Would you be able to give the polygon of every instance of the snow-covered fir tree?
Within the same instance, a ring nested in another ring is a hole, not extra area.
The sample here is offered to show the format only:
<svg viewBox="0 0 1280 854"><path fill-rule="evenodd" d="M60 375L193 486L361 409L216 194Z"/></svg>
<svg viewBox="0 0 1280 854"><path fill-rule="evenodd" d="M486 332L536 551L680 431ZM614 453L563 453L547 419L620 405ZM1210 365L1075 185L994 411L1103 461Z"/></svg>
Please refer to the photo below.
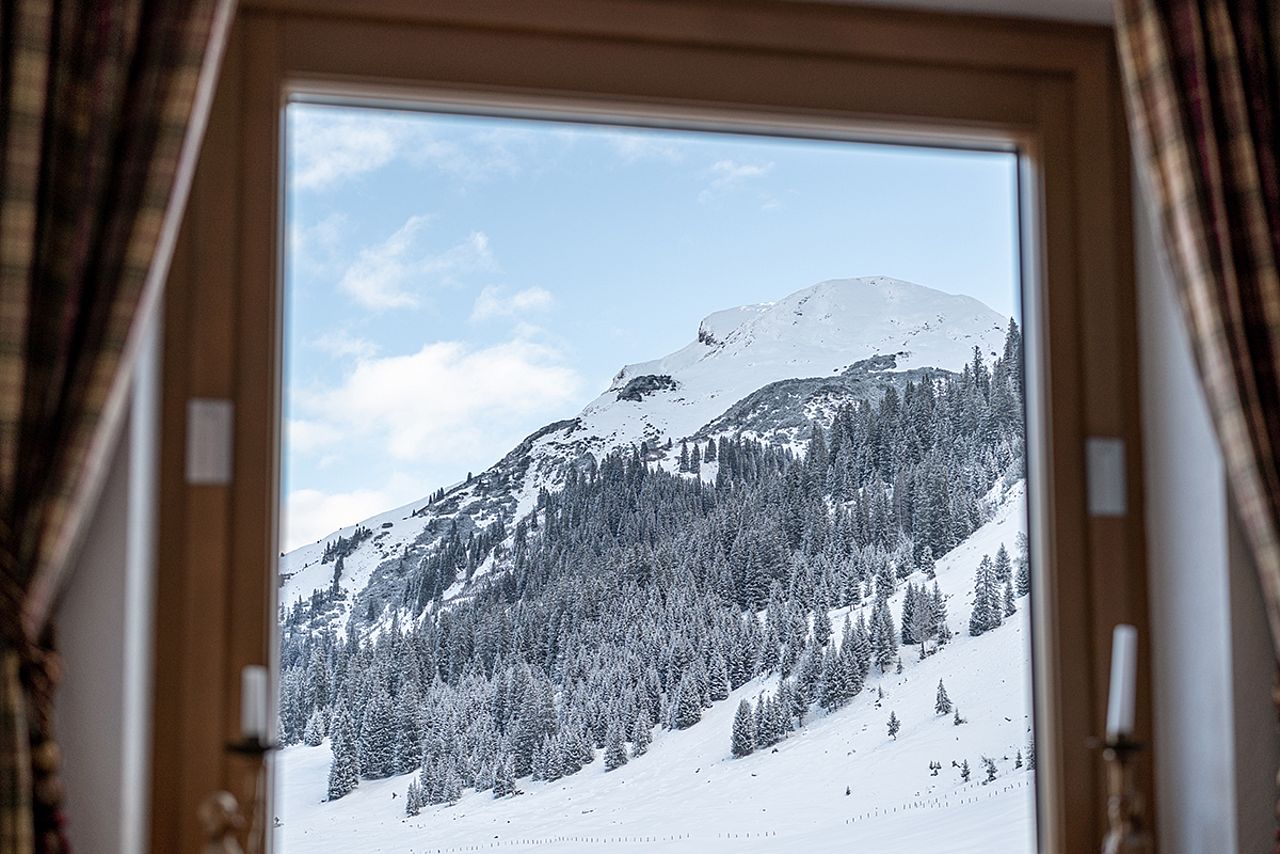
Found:
<svg viewBox="0 0 1280 854"><path fill-rule="evenodd" d="M937 688L935 704L935 713L940 716L949 715L952 711L952 703L947 693L942 680L940 678Z"/></svg>
<svg viewBox="0 0 1280 854"><path fill-rule="evenodd" d="M976 574L972 608L969 625L969 635L977 636L1000 626L1003 621L1003 598L997 582L995 571L989 556L984 555Z"/></svg>
<svg viewBox="0 0 1280 854"><path fill-rule="evenodd" d="M1017 556L1015 560L1016 566L1015 580L1016 592L1019 597L1029 595L1031 586L1028 554L1027 539L1025 533L1017 532L1016 549Z"/></svg>
<svg viewBox="0 0 1280 854"><path fill-rule="evenodd" d="M330 728L332 755L327 794L329 800L337 800L352 792L359 785L360 769L357 754L355 729L353 719L344 701L337 704Z"/></svg>
<svg viewBox="0 0 1280 854"><path fill-rule="evenodd" d="M641 708L631 730L630 737L633 747L633 756L641 756L646 753L652 740L653 723L646 708Z"/></svg>
<svg viewBox="0 0 1280 854"><path fill-rule="evenodd" d="M614 770L626 764L629 759L626 743L621 723L615 719L610 726L606 742L604 757L604 766L607 771Z"/></svg>
<svg viewBox="0 0 1280 854"><path fill-rule="evenodd" d="M323 708L315 708L307 721L303 736L303 743L309 746L315 747L320 745L325 737L325 721L327 716Z"/></svg>
<svg viewBox="0 0 1280 854"><path fill-rule="evenodd" d="M752 705L748 700L742 699L735 714L732 731L731 752L736 757L741 757L749 755L755 751L755 723Z"/></svg>

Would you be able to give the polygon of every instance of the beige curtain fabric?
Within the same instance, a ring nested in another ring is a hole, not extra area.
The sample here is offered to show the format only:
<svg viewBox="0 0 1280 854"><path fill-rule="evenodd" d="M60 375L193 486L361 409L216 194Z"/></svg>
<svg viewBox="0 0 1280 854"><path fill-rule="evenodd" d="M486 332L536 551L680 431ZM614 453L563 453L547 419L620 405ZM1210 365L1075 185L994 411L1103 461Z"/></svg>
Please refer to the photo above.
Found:
<svg viewBox="0 0 1280 854"><path fill-rule="evenodd" d="M194 159L231 10L231 0L0 0L0 789L0 854L64 851L56 750L49 726L58 667L46 623L71 551L83 529L87 509L99 493L108 448L119 421L138 319L158 291Z"/></svg>

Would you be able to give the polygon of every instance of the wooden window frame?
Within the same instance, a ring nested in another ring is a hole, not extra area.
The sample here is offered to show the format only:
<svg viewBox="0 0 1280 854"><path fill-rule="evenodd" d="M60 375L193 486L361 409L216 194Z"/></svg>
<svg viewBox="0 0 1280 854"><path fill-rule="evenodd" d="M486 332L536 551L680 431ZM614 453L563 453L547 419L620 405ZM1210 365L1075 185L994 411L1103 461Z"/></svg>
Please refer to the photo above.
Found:
<svg viewBox="0 0 1280 854"><path fill-rule="evenodd" d="M1028 364L1032 555L1037 570L1033 608L1039 843L1046 853L1094 850L1106 816L1100 762L1085 740L1103 727L1111 626L1127 620L1147 634L1129 162L1110 30L1097 27L769 0L365 0L244 0L232 35L169 284L166 311L151 845L155 851L198 851L197 804L218 787L247 796L256 765L224 749L238 734L239 667L275 658L282 289L282 110L288 96L302 92L339 100L373 96L387 103L484 103L500 114L536 109L632 116L643 123L683 126L704 122L807 135L953 144L1009 144L1021 152L1020 191ZM183 481L187 400L194 397L226 397L235 403L233 482L228 486L188 485ZM1083 443L1092 435L1121 437L1127 445L1128 513L1111 519L1087 514ZM1139 664L1138 737L1151 734L1149 659L1144 644ZM1154 804L1150 755L1140 770L1148 805Z"/></svg>

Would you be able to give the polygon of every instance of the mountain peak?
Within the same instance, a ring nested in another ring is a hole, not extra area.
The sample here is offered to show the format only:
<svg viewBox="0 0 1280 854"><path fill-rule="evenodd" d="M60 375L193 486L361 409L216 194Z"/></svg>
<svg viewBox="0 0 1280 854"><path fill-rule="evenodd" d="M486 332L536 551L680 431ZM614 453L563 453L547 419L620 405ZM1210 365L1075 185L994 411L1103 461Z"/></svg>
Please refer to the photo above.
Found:
<svg viewBox="0 0 1280 854"><path fill-rule="evenodd" d="M1006 319L977 300L886 276L826 280L769 303L751 304L715 312L700 322L695 342L661 359L624 366L607 390L582 411L583 427L610 445L656 438L690 436L737 401L768 383L786 379L830 376L873 356L894 356L897 370L928 367L959 371L971 358L974 345L989 357L1001 347ZM642 398L627 391L638 387L653 390Z"/></svg>

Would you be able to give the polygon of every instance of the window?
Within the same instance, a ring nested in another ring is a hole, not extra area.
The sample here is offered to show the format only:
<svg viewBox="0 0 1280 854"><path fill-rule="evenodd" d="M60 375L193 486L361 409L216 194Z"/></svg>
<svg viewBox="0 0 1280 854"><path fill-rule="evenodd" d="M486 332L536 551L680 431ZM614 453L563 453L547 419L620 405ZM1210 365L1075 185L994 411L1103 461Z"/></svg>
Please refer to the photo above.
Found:
<svg viewBox="0 0 1280 854"><path fill-rule="evenodd" d="M1107 33L1084 28L999 23L802 4L715 5L563 0L537 8L435 4L428 10L387 0L360 12L282 1L247 6L231 49L173 276L166 318L166 459L162 527L153 846L180 851L200 844L194 806L211 788L230 787L247 799L255 763L224 751L235 735L240 665L275 660L277 526L284 237L282 208L284 105L290 100L474 109L515 118L557 113L584 121L618 116L628 124L1015 150L1026 346L1030 558L1038 573L1031 595L1035 682L1037 833L1041 850L1079 850L1097 843L1101 801L1097 765L1083 741L1101 726L1109 626L1121 620L1145 624L1138 517L1093 518L1086 516L1081 462L1085 435L1120 435L1136 450L1131 286L1128 278L1124 151L1109 76L1112 66ZM231 397L236 406L235 482L229 487L188 487L180 482L184 401L191 396ZM795 749L790 738L775 753L741 760L765 763ZM899 746L910 740L908 717L900 713ZM1124 579L1101 598L1099 579ZM1128 456L1132 485L1141 454Z"/></svg>
<svg viewBox="0 0 1280 854"><path fill-rule="evenodd" d="M573 850L586 844L664 842L669 850L756 850L841 845L913 852L948 834L983 852L1034 849L1026 477L1016 239L1017 156L1009 151L966 151L298 105L288 107L284 542L276 847L283 852L490 846Z"/></svg>

